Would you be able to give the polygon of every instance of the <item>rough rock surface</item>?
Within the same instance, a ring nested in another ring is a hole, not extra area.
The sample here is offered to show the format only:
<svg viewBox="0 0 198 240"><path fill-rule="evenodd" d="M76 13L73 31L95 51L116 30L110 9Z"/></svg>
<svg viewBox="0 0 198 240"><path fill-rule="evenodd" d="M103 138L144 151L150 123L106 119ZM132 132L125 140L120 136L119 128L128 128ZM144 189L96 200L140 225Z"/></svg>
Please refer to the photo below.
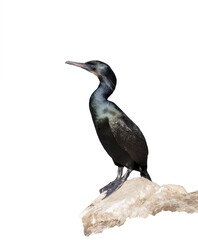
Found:
<svg viewBox="0 0 198 240"><path fill-rule="evenodd" d="M176 185L172 185L172 184L160 186L153 182L151 182L144 178L135 178L125 182L123 186L111 195L104 200L105 193L103 193L86 208L83 212L81 216L84 227L84 234L88 236L93 233L100 233L106 228L123 225L127 218L141 217L146 218L149 214L154 215L162 211L170 211L175 212L175 211L191 213L198 212L198 191L190 193L187 193L183 186Z"/></svg>

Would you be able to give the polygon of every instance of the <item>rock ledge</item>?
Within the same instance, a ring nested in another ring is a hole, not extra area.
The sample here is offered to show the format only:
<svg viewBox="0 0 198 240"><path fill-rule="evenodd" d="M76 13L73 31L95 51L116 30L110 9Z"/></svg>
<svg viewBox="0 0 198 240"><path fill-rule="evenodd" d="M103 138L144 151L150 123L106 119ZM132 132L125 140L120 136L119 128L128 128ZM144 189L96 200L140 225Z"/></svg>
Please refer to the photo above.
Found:
<svg viewBox="0 0 198 240"><path fill-rule="evenodd" d="M190 193L187 193L184 187L177 185L172 185L172 184L160 186L153 182L151 182L144 178L135 178L125 182L123 186L114 193L107 198L103 200L105 193L102 194L95 200L83 211L81 215L84 228L84 234L87 236L94 233L98 233L102 232L106 228L110 228L115 226L119 226L123 225L127 218L141 217L146 218L149 214L154 215L162 211L169 211L176 212L174 211L192 213L198 212L198 191Z"/></svg>

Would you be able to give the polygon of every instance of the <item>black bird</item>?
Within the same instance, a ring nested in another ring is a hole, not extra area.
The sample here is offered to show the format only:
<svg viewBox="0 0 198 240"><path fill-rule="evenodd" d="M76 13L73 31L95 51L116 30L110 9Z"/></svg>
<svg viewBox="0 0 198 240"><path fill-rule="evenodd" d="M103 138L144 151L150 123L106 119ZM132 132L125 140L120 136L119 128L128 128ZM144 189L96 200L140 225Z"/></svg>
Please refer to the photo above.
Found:
<svg viewBox="0 0 198 240"><path fill-rule="evenodd" d="M132 170L140 171L141 176L151 180L151 179L147 171L147 163L148 147L144 136L136 124L114 103L108 100L108 97L114 92L116 85L116 77L113 71L106 63L99 61L91 61L84 63L80 63L68 61L65 63L80 67L94 74L98 77L100 82L98 88L93 93L90 98L89 104L90 110L97 134L103 147L110 156L117 167L118 165L118 171L116 179L101 189L100 188L100 193L107 191L105 198L122 186L129 176ZM123 167L127 168L126 172L123 176Z"/></svg>

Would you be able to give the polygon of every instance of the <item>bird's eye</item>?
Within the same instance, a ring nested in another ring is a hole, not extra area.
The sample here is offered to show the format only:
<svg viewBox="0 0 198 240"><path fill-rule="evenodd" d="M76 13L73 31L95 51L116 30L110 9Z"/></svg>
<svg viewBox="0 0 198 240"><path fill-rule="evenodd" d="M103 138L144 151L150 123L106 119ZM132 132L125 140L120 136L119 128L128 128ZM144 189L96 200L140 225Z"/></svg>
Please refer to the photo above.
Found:
<svg viewBox="0 0 198 240"><path fill-rule="evenodd" d="M92 64L90 64L90 66L92 70L96 70L95 66Z"/></svg>

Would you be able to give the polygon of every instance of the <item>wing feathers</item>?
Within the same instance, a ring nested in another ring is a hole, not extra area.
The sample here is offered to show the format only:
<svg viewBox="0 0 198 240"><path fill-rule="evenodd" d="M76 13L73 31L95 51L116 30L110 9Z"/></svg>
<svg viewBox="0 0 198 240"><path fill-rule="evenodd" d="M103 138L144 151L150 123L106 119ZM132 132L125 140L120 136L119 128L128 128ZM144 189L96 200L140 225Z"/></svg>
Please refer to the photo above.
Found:
<svg viewBox="0 0 198 240"><path fill-rule="evenodd" d="M123 149L128 153L135 162L141 165L146 165L148 152L148 148L146 142L146 141L142 133L135 123L134 123L125 115L120 116L122 117L117 118L113 118L109 119L109 124L112 132L117 142L120 146Z"/></svg>

